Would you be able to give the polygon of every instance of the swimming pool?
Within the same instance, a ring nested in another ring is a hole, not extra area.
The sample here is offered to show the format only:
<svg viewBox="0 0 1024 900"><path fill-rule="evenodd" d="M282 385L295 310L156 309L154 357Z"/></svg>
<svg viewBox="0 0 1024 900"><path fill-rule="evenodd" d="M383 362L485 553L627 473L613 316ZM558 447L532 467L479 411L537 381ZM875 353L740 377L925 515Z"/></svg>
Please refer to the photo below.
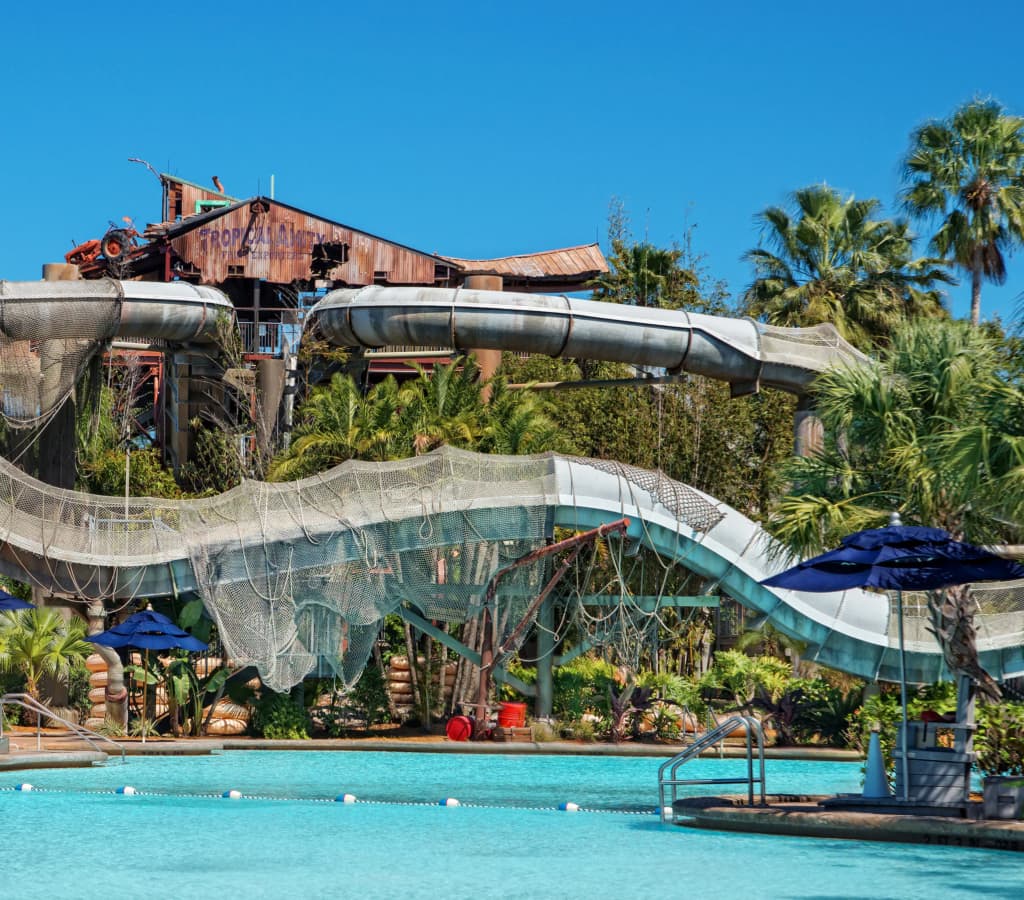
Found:
<svg viewBox="0 0 1024 900"><path fill-rule="evenodd" d="M110 897L147 890L190 897L211 889L226 897L641 897L926 897L1020 896L1020 859L1014 854L978 850L701 832L662 824L654 813L658 759L414 753L231 752L209 757L131 759L128 765L80 770L42 770L5 774L5 788L26 780L38 787L31 793L0 791L4 857L0 870L0 893L22 897ZM769 760L767 774L768 791L818 793L858 789L859 765ZM687 765L695 778L734 774L740 761L704 759ZM573 814L555 810L565 800L590 810ZM354 806L329 801L346 791L360 798ZM128 783L139 789L138 796L118 796L113 789ZM248 795L238 802L219 798L230 788ZM459 798L460 809L438 806L443 797Z"/></svg>

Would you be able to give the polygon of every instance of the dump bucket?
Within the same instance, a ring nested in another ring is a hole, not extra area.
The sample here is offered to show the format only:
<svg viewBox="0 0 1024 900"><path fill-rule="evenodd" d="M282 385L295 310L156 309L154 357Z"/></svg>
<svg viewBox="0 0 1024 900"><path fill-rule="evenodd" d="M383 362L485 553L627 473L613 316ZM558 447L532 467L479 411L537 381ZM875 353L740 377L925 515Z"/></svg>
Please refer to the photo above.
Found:
<svg viewBox="0 0 1024 900"><path fill-rule="evenodd" d="M521 728L525 726L526 722L526 704L521 702L502 702L499 708L498 719L497 723L499 727L514 728Z"/></svg>
<svg viewBox="0 0 1024 900"><path fill-rule="evenodd" d="M473 722L469 717L462 715L452 717L447 723L446 728L446 734L449 740L459 742L468 740L472 737L473 729Z"/></svg>

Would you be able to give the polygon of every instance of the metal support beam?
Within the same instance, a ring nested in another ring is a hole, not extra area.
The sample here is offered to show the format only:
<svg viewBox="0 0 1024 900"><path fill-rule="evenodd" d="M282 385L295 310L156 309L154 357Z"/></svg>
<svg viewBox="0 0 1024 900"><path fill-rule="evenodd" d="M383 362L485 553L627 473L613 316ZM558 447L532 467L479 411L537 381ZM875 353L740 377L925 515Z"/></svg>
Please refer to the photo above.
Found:
<svg viewBox="0 0 1024 900"><path fill-rule="evenodd" d="M555 658L554 611L553 602L550 596L538 609L536 633L537 639L537 669L535 706L534 713L537 718L550 718L553 713L553 670Z"/></svg>
<svg viewBox="0 0 1024 900"><path fill-rule="evenodd" d="M480 654L468 647L456 638L437 627L406 606L400 606L397 613L411 625L424 632L476 666L480 666ZM534 686L527 684L498 666L493 673L494 680L508 685L526 696L533 697L537 694Z"/></svg>
<svg viewBox="0 0 1024 900"><path fill-rule="evenodd" d="M651 613L661 608L718 608L720 604L720 597L712 595L682 596L634 595L623 600L617 595L598 595L586 595L581 598L582 605L604 607L615 607L624 602L647 613Z"/></svg>

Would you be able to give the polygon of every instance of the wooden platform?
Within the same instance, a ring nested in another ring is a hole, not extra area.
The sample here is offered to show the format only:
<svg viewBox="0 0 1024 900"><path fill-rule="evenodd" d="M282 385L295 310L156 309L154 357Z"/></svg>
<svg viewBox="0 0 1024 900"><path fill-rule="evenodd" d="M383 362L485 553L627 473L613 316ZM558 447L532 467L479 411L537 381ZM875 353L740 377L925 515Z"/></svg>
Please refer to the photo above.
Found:
<svg viewBox="0 0 1024 900"><path fill-rule="evenodd" d="M521 743L526 742L533 743L532 729L529 727L509 727L497 726L493 732L493 740L497 742L510 742Z"/></svg>

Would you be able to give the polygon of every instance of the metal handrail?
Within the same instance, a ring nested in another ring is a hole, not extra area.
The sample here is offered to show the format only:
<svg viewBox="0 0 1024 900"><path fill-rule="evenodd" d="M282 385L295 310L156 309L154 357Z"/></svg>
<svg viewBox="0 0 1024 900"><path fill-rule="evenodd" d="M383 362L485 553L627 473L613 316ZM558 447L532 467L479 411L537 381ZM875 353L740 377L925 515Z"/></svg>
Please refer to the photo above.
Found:
<svg viewBox="0 0 1024 900"><path fill-rule="evenodd" d="M677 799L677 789L680 785L733 784L747 783L748 787L748 804L754 807L754 784L760 784L760 805L766 805L765 790L765 765L763 732L759 720L750 716L734 716L707 732L659 768L659 811L662 821L666 821L666 809L671 808L673 822L675 818L675 803ZM745 729L747 772L744 778L678 779L676 773L680 766L699 755L710 746L722 741L738 727ZM755 778L753 748L756 741L760 773ZM666 805L666 787L671 787L670 802Z"/></svg>
<svg viewBox="0 0 1024 900"><path fill-rule="evenodd" d="M123 745L109 738L62 717L30 695L22 693L11 693L0 696L0 738L4 737L4 723L3 706L14 705L36 713L37 719L36 740L37 750L41 751L41 731L43 718L57 721L64 725L71 733L85 741L98 752L103 752L94 739L110 744L120 751L121 763L125 763L125 749Z"/></svg>

